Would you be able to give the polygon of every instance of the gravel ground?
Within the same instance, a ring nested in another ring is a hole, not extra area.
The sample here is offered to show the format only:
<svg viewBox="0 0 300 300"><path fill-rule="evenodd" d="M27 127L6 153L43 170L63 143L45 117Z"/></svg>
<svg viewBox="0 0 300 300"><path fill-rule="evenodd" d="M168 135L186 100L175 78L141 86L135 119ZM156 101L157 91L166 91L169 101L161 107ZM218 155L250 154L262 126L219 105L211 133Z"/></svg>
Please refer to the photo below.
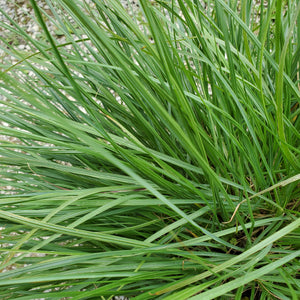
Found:
<svg viewBox="0 0 300 300"><path fill-rule="evenodd" d="M0 12L0 21L7 23L9 23L4 15L6 14L13 19L12 20L21 26L31 37L35 39L39 39L41 35L39 25L33 20L34 13L29 0L0 0L0 7L4 14ZM1 28L0 33L0 37L4 38L4 39L17 48L17 50L26 51L30 51L29 45L23 40L15 34L11 33L8 29ZM129 14L135 14L139 9L139 5L137 1L131 0L121 0L121 2L126 9L128 10ZM47 24L50 31L59 41L64 42L64 37L59 35L56 28L48 20ZM46 12L52 14L49 7L45 0L36 0L40 8ZM5 61L9 61L9 58L1 48L0 51L0 63L5 57ZM92 5L92 0L81 0L87 3ZM1 46L1 40L0 43Z"/></svg>

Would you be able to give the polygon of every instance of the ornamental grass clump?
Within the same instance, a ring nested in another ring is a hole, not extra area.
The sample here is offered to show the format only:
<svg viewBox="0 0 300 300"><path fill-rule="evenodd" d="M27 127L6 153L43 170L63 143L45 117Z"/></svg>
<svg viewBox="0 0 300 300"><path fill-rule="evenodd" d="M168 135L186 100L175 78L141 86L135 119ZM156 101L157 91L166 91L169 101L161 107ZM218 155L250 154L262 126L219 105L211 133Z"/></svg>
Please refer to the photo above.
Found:
<svg viewBox="0 0 300 300"><path fill-rule="evenodd" d="M300 45L300 1L269 1L258 5L249 1L201 1L197 0L139 1L140 10L131 14L117 0L89 1L46 0L49 10L39 9L39 1L30 0L35 15L27 16L35 19L42 33L39 39L34 39L8 15L1 26L28 44L31 50L19 51L2 37L1 49L18 62L11 64L2 64L0 82L1 103L0 182L2 189L0 214L2 230L0 299L110 299L118 294L137 299L300 299L299 269L300 241L299 225L300 171L299 153ZM48 29L49 22L59 33L60 39Z"/></svg>

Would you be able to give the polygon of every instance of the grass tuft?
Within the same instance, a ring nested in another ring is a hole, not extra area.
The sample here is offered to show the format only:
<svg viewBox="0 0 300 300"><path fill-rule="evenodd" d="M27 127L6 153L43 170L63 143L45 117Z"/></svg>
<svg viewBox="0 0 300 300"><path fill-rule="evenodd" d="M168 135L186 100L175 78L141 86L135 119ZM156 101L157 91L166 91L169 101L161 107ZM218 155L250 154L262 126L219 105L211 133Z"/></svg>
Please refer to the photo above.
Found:
<svg viewBox="0 0 300 300"><path fill-rule="evenodd" d="M31 50L22 51L1 38L0 48L17 62L13 64L2 63L0 77L0 130L1 240L0 299L29 299L38 298L57 299L110 299L117 295L145 299L299 299L299 227L300 169L299 156L300 42L299 21L300 3L296 1L272 1L258 6L251 1L201 1L195 0L139 1L140 11L134 14L116 1L45 0L50 8L44 11L35 0L30 0L36 22L42 30L41 39L34 39L8 15L1 26L29 45ZM49 24L64 38L63 43L49 28Z"/></svg>

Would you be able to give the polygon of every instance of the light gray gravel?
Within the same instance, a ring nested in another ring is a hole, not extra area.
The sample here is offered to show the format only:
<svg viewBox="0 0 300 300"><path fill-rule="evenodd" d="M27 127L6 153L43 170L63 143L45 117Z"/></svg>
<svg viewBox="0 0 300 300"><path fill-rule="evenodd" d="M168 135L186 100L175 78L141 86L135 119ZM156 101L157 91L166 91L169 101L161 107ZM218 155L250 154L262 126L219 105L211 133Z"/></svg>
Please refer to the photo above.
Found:
<svg viewBox="0 0 300 300"><path fill-rule="evenodd" d="M5 16L6 14L15 22L21 26L33 39L39 39L41 32L39 25L35 22L34 17L34 12L32 8L29 0L0 0L0 7L4 14L0 12L0 21L10 25L10 23ZM14 34L5 28L1 28L0 33L0 37L4 38L9 43L17 48L17 50L24 51L30 51L30 46L16 34ZM129 14L136 14L139 9L138 1L134 0L121 0L121 2L126 9L128 10ZM64 42L64 36L59 37L57 30L49 21L46 21L49 30L52 35L62 42ZM51 15L51 12L46 0L35 0L40 8ZM15 62L14 58L8 57L0 46L0 61L11 62ZM81 0L87 3L92 4L93 0ZM1 40L0 45L1 47Z"/></svg>

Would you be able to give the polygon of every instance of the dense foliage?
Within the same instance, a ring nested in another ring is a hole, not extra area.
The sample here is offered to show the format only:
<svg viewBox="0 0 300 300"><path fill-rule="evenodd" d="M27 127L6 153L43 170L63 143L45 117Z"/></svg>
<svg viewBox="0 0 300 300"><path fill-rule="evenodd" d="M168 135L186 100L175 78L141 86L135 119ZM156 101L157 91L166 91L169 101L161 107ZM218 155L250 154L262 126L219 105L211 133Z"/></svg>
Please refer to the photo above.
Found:
<svg viewBox="0 0 300 300"><path fill-rule="evenodd" d="M77 0L47 0L49 11L39 10L38 1L31 0L36 19L44 35L36 41L11 18L0 25L31 45L31 52L18 51L3 38L0 45L6 53L18 59L18 64L1 66L0 85L1 100L0 183L3 187L1 198L1 252L0 299L63 299L110 299L114 295L124 295L138 299L300 299L300 279L296 276L300 266L299 170L300 28L300 1L268 1L257 6L251 1L206 1L192 0L140 1L140 13L125 10L118 0L94 0L90 4ZM65 39L63 45L47 29L46 20L54 25Z"/></svg>

